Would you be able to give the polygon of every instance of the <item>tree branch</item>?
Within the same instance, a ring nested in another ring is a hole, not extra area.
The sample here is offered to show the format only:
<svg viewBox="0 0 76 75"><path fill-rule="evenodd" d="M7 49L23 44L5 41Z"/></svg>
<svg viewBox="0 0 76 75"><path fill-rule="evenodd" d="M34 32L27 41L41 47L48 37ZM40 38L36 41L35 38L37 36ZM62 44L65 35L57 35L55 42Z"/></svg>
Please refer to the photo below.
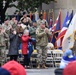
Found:
<svg viewBox="0 0 76 75"><path fill-rule="evenodd" d="M18 7L14 4L10 4L9 7L11 8L12 7L16 7L16 8Z"/></svg>
<svg viewBox="0 0 76 75"><path fill-rule="evenodd" d="M9 6L10 0L7 0L5 4L5 6L3 10L5 12Z"/></svg>

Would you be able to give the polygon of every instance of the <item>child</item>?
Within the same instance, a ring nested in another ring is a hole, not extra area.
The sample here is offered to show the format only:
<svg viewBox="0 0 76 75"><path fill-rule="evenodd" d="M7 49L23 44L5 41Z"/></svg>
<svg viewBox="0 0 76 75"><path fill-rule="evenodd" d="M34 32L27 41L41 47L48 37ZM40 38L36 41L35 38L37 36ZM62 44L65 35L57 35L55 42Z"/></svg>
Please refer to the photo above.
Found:
<svg viewBox="0 0 76 75"><path fill-rule="evenodd" d="M64 74L63 73L64 69L66 68L67 70L66 66L71 62L72 62L76 60L76 57L72 55L72 50L66 50L64 53L64 54L61 61L60 66L59 68L55 69L55 75L60 75L58 74L63 75L69 75L69 74L68 74L66 73L71 73L71 70ZM68 71L69 69L71 67L68 67ZM74 74L70 74L70 75L72 75ZM65 72L66 72L66 71L65 70ZM76 75L76 74L75 73L75 75Z"/></svg>
<svg viewBox="0 0 76 75"><path fill-rule="evenodd" d="M63 75L76 75L76 61L72 61L74 62L69 63L64 69L63 71Z"/></svg>
<svg viewBox="0 0 76 75"><path fill-rule="evenodd" d="M22 65L21 65L15 61L10 61L8 62L1 67L0 70L0 75L26 75L26 72Z"/></svg>
<svg viewBox="0 0 76 75"><path fill-rule="evenodd" d="M24 33L21 38L22 40L22 53L24 57L23 66L27 67L25 68L31 68L29 66L30 58L28 58L28 51L29 53L28 48L29 39L31 39L29 35L29 31L27 30L25 30Z"/></svg>
<svg viewBox="0 0 76 75"><path fill-rule="evenodd" d="M74 61L76 60L76 57L72 55L72 50L67 50L65 51L60 64L60 68L63 69L67 66L65 65L68 65L69 62Z"/></svg>

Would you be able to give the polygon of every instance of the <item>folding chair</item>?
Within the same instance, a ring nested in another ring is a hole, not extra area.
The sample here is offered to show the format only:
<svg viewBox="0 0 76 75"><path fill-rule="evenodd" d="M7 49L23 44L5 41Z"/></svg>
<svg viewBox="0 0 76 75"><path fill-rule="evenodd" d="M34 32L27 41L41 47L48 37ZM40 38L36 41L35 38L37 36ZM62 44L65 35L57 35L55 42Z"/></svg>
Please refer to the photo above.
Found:
<svg viewBox="0 0 76 75"><path fill-rule="evenodd" d="M46 65L53 66L54 66L53 59L53 52L52 54L53 50L47 50L47 56L46 61Z"/></svg>
<svg viewBox="0 0 76 75"><path fill-rule="evenodd" d="M35 65L36 68L37 64L37 53L38 55L37 50L34 50L31 56L30 61L30 65L32 69Z"/></svg>
<svg viewBox="0 0 76 75"><path fill-rule="evenodd" d="M62 57L63 53L63 51L61 50L56 49L58 50L53 50L53 57L54 65L55 67L59 67Z"/></svg>

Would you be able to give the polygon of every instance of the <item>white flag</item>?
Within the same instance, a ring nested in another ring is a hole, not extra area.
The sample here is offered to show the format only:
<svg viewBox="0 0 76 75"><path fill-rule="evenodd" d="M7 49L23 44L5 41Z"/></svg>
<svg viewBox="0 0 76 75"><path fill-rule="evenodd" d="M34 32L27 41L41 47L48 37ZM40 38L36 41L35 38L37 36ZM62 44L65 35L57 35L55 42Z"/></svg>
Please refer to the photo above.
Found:
<svg viewBox="0 0 76 75"><path fill-rule="evenodd" d="M76 30L76 14L75 14L72 20L66 33L64 36L62 43L62 48L63 50L67 50L73 47L74 43L74 33Z"/></svg>

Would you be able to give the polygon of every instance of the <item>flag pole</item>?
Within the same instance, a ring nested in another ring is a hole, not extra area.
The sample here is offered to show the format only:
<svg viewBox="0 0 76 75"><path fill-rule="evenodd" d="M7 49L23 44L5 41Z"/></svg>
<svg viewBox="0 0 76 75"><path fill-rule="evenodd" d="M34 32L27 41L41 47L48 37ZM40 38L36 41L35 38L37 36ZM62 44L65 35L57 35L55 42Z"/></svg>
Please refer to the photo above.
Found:
<svg viewBox="0 0 76 75"><path fill-rule="evenodd" d="M59 9L60 17L60 25L62 29L62 18L61 9Z"/></svg>
<svg viewBox="0 0 76 75"><path fill-rule="evenodd" d="M54 10L52 8L51 13L52 13L53 25L54 23Z"/></svg>
<svg viewBox="0 0 76 75"><path fill-rule="evenodd" d="M40 13L41 14L43 14L42 9Z"/></svg>

